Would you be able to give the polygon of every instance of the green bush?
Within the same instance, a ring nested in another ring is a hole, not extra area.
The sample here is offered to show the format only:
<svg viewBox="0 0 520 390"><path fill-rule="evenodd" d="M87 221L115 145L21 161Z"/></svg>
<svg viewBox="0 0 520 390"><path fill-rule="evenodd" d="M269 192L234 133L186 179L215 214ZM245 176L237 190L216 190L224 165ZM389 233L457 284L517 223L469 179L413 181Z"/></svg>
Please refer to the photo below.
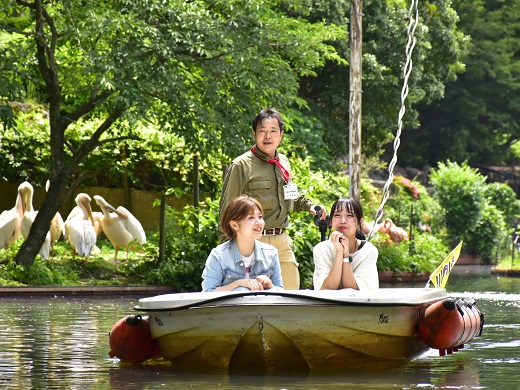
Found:
<svg viewBox="0 0 520 390"><path fill-rule="evenodd" d="M435 190L435 196L439 203L445 211L445 219L446 227L450 236L456 238L464 238L466 230L477 224L481 218L482 211L486 203L486 199L484 190L485 184L485 177L470 167L465 162L461 165L449 161L446 163L439 163L438 169L433 169L430 175L430 180Z"/></svg>
<svg viewBox="0 0 520 390"><path fill-rule="evenodd" d="M508 226L513 223L518 212L519 203L513 190L507 185L498 183L486 184L486 177L469 167L466 163L459 165L448 161L446 164L440 163L438 169L432 172L430 179L435 188L435 195L445 211L446 226L452 239L462 240L465 244L465 251L470 254L479 257L489 264L498 256L498 251L503 241L507 240L511 230Z"/></svg>
<svg viewBox="0 0 520 390"><path fill-rule="evenodd" d="M444 222L440 217L442 209L437 200L429 195L425 186L418 182L406 178L400 175L394 177L390 190L390 194L384 212L384 218L391 218L395 224L402 227L410 233L409 229L418 230L427 230L440 235L444 228Z"/></svg>
<svg viewBox="0 0 520 390"><path fill-rule="evenodd" d="M79 281L70 271L67 267L54 267L48 262L37 259L32 266L27 268L21 265L15 263L11 260L0 266L0 281L2 285L35 286L48 286L53 285L57 286L69 284L72 281Z"/></svg>
<svg viewBox="0 0 520 390"><path fill-rule="evenodd" d="M512 227L516 220L520 214L520 200L518 200L514 191L508 184L495 182L496 183L491 183L485 186L484 191L486 197L491 204L495 205L502 214L506 225Z"/></svg>
<svg viewBox="0 0 520 390"><path fill-rule="evenodd" d="M187 205L181 212L171 208L167 208L167 218L165 258L163 262L157 264L157 268L150 271L146 276L146 281L151 284L168 285L173 287L178 291L201 291L201 277L205 262L210 252L219 242L217 231L218 219L218 201L208 200L201 202L198 209L193 206Z"/></svg>
<svg viewBox="0 0 520 390"><path fill-rule="evenodd" d="M503 215L495 205L487 204L483 207L481 219L473 226L468 226L468 230L466 234L467 240L466 252L477 255L488 264L499 258L497 251L501 242L509 237L508 230Z"/></svg>
<svg viewBox="0 0 520 390"><path fill-rule="evenodd" d="M442 240L429 233L415 234L412 240L408 241L403 241L397 244L388 240L387 236L379 234L374 235L372 242L379 250L379 255L377 265L379 271L410 272L432 272L445 259L449 252L449 250L444 244Z"/></svg>

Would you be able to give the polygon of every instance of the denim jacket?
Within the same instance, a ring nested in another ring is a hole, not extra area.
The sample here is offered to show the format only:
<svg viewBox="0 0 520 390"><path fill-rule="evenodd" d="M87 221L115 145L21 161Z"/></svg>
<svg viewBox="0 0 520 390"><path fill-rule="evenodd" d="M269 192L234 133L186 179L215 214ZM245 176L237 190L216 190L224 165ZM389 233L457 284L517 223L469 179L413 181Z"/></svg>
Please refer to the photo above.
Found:
<svg viewBox="0 0 520 390"><path fill-rule="evenodd" d="M245 265L235 240L231 240L219 245L212 250L206 262L202 275L202 291L213 291L218 287L227 285L237 280L246 279L246 272ZM255 240L255 249L254 247L255 258L252 263L249 278L253 279L260 275L265 275L269 277L276 289L283 289L282 278L277 249L274 246ZM250 291L245 287L239 287L234 291Z"/></svg>

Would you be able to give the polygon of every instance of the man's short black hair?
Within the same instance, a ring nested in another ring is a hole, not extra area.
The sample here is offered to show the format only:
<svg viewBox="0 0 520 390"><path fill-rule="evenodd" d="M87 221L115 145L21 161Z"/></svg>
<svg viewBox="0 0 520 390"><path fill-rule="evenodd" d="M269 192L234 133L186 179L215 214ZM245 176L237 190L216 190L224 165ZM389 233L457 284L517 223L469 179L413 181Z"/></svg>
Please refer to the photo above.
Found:
<svg viewBox="0 0 520 390"><path fill-rule="evenodd" d="M281 114L274 108L267 108L269 109L264 109L258 113L258 115L253 119L252 124L252 128L255 133L258 123L263 123L261 122L265 119L269 119L273 118L277 120L279 124L280 130L280 131L284 131L284 123Z"/></svg>

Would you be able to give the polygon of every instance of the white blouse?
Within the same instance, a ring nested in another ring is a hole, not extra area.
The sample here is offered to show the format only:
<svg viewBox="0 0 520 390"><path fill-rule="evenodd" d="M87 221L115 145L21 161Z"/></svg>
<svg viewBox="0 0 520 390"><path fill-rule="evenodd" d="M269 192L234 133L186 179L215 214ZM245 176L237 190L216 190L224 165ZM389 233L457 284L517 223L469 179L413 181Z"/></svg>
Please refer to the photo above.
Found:
<svg viewBox="0 0 520 390"><path fill-rule="evenodd" d="M351 264L356 282L360 290L371 290L379 288L379 283L377 267L378 250L371 242L367 242L357 251L351 254L353 259ZM320 290L332 267L336 252L336 250L330 240L319 242L313 249L313 254L315 266L313 281L315 290Z"/></svg>

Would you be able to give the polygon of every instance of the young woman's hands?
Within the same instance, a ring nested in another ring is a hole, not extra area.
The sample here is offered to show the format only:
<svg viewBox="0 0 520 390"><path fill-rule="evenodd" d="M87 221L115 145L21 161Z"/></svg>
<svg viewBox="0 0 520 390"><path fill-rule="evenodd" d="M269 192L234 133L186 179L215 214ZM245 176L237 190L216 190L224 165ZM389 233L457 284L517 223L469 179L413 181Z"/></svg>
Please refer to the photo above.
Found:
<svg viewBox="0 0 520 390"><path fill-rule="evenodd" d="M337 253L342 253L344 258L349 256L349 243L348 238L341 233L336 231L335 231L330 234L330 239L333 244L335 248Z"/></svg>
<svg viewBox="0 0 520 390"><path fill-rule="evenodd" d="M265 275L261 275L253 279L242 279L233 283L238 283L240 287L245 287L253 291L261 291L265 289L269 289L275 287L270 279L270 278Z"/></svg>
<svg viewBox="0 0 520 390"><path fill-rule="evenodd" d="M256 280L262 285L263 289L269 289L275 287L270 279L270 278L265 275L260 275L256 277Z"/></svg>

